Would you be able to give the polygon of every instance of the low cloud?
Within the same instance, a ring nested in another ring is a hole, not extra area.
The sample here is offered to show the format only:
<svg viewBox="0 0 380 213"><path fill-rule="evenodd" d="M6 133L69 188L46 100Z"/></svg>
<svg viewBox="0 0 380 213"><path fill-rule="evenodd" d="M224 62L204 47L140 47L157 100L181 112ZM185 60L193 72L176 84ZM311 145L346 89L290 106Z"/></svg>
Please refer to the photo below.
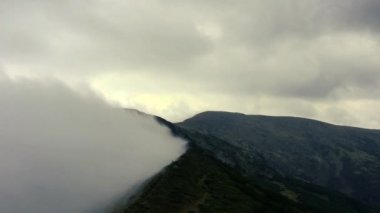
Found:
<svg viewBox="0 0 380 213"><path fill-rule="evenodd" d="M103 212L119 199L127 194L136 186L159 171L182 154L185 149L185 142L171 136L168 130L155 122L152 117L126 112L117 107L110 106L91 92L76 93L59 82L18 79L16 82L0 76L0 212L11 213L37 212L42 213L62 213Z"/></svg>

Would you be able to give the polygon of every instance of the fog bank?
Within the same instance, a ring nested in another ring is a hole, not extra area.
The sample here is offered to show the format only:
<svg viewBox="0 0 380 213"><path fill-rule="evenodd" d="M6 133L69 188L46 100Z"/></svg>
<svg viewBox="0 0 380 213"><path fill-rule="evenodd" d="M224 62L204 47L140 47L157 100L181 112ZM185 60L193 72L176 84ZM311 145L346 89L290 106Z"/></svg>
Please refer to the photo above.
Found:
<svg viewBox="0 0 380 213"><path fill-rule="evenodd" d="M42 83L42 81L24 80L12 81L0 74L0 213L25 213L23 212L55 213L104 212L109 205L118 200L136 185L150 177L181 155L185 149L185 142L177 138L172 137L166 128L158 124L150 117L124 111L117 107L112 107L92 93L80 94L57 82L51 83Z"/></svg>

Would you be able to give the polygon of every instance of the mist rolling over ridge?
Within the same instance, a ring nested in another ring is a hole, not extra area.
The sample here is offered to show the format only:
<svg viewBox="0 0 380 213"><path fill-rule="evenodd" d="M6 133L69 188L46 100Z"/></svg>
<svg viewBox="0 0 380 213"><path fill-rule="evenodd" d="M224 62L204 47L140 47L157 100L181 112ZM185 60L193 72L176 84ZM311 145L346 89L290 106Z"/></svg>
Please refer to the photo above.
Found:
<svg viewBox="0 0 380 213"><path fill-rule="evenodd" d="M104 0L79 1L75 0L0 0L0 213L253 213L380 213L380 0L250 0L217 0L191 1L146 0L142 1Z"/></svg>
<svg viewBox="0 0 380 213"><path fill-rule="evenodd" d="M41 213L54 212L59 213L102 212L119 199L135 186L161 170L165 166L179 157L185 150L186 143L180 139L172 137L167 129L161 126L150 117L126 112L120 108L111 106L93 94L80 95L58 82L43 83L38 81L28 80L13 81L0 75L0 212L6 213L37 212Z"/></svg>

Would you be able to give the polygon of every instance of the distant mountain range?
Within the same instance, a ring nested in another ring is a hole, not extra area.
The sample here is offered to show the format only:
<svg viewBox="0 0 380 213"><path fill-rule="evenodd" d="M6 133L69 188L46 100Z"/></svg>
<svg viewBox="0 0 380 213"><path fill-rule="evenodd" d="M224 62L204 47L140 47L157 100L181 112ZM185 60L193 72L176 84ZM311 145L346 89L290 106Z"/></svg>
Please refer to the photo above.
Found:
<svg viewBox="0 0 380 213"><path fill-rule="evenodd" d="M159 122L171 129L172 133L189 141L189 149L179 160L171 164L149 182L120 212L379 212L380 202L380 131L340 126L303 118L262 116L223 112L204 112L177 124L173 124L161 118L156 118Z"/></svg>

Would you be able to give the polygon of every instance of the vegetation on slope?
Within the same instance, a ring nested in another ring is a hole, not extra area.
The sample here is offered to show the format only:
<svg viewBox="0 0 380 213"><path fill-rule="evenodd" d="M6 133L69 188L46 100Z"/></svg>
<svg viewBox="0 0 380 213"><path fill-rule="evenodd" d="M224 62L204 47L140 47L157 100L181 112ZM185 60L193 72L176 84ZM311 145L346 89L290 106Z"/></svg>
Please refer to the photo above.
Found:
<svg viewBox="0 0 380 213"><path fill-rule="evenodd" d="M159 121L169 127L174 135L185 138L189 141L189 150L177 161L173 163L154 178L150 182L133 200L122 212L244 212L372 212L370 208L352 199L348 198L342 194L330 191L321 187L293 179L284 178L266 165L261 157L253 158L243 152L239 152L239 148L217 138L186 130L159 118Z"/></svg>
<svg viewBox="0 0 380 213"><path fill-rule="evenodd" d="M247 115L237 113L217 112L206 112L197 115L179 124L181 127L208 135L212 135L238 148L242 152L257 156L261 156L266 163L277 172L286 176L302 180L339 191L374 206L380 206L380 131L333 125L308 119L288 117L278 117Z"/></svg>
<svg viewBox="0 0 380 213"><path fill-rule="evenodd" d="M172 164L161 173L155 177L136 201L129 206L124 212L127 213L150 212L154 213L181 212L202 212L206 213L237 212L241 213L250 212L370 212L367 207L357 202L351 200L342 195L336 194L328 194L322 189L317 187L312 189L308 186L307 193L302 193L305 187L294 184L298 187L287 188L288 183L281 182L281 180L274 180L269 184L260 180L255 180L242 176L234 170L200 150L196 148L190 148L190 150L177 161Z"/></svg>

